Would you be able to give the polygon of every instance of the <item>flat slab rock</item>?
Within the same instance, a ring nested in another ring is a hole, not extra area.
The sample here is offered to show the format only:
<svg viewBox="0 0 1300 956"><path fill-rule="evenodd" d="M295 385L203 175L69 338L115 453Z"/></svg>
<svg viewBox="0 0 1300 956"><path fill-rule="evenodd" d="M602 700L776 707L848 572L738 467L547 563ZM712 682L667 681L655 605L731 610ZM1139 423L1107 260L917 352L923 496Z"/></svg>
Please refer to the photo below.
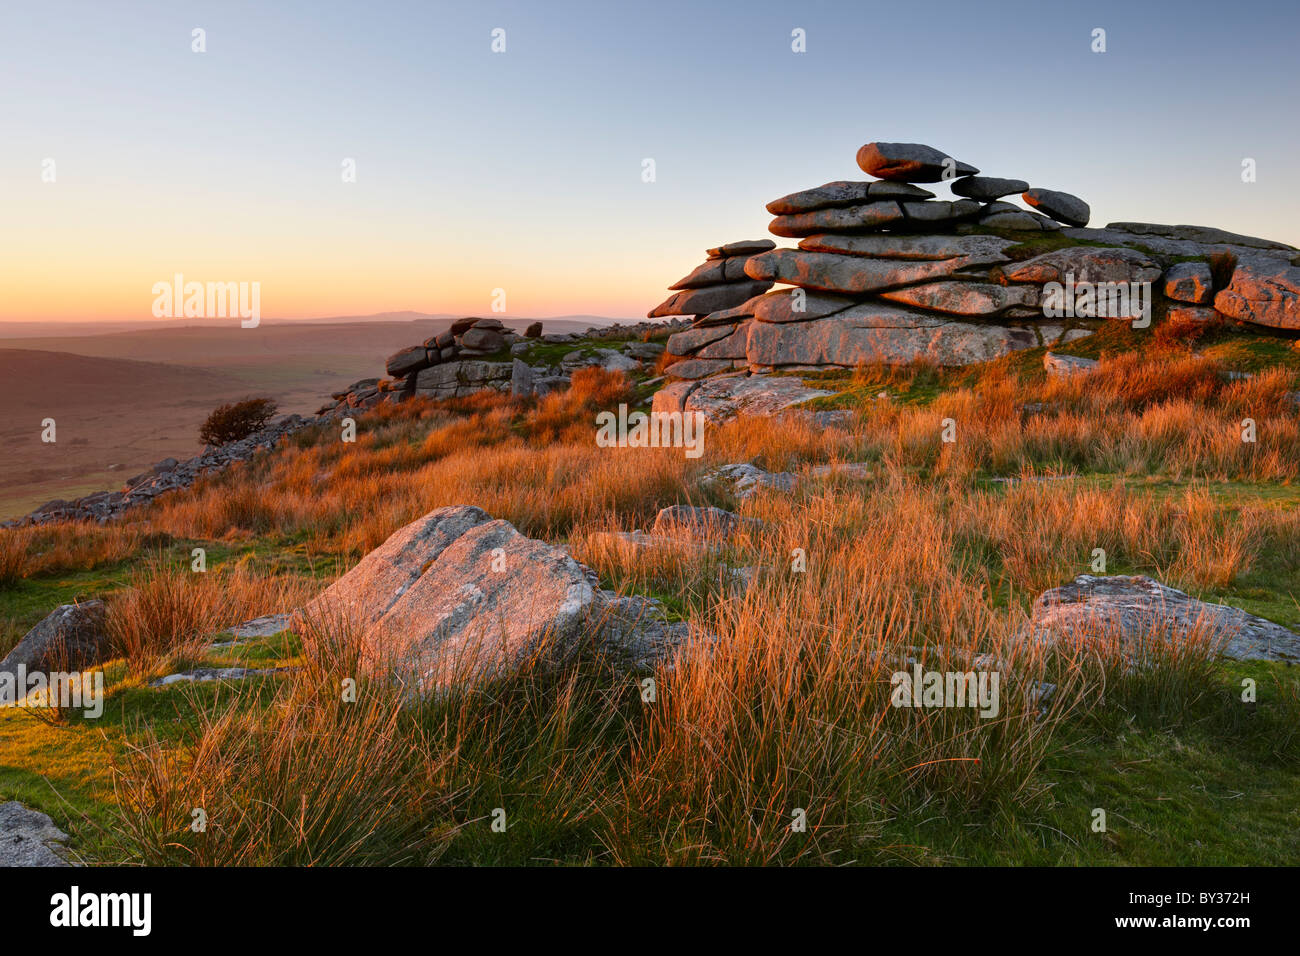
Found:
<svg viewBox="0 0 1300 956"><path fill-rule="evenodd" d="M199 668L189 671L170 674L149 682L150 687L165 687L180 683L199 683L215 681L231 681L242 680L257 676L270 675L289 672L290 668L253 668L231 667L229 668Z"/></svg>
<svg viewBox="0 0 1300 956"><path fill-rule="evenodd" d="M26 807L15 801L0 804L0 867L58 867L71 865L54 851L53 847L68 840L68 835L55 827L49 816Z"/></svg>
<svg viewBox="0 0 1300 956"><path fill-rule="evenodd" d="M1137 235L1152 236L1214 244L1228 244L1265 249L1296 251L1295 247L1280 242L1231 232L1213 227L1182 224L1173 225L1137 222L1115 222L1107 224L1106 229Z"/></svg>
<svg viewBox="0 0 1300 956"><path fill-rule="evenodd" d="M687 383L675 383L655 394L652 405L653 412L701 412L707 421L718 424L740 415L757 415L770 416L810 399L829 396L835 393L805 386L798 378L768 375L732 375Z"/></svg>
<svg viewBox="0 0 1300 956"><path fill-rule="evenodd" d="M734 463L720 466L705 474L702 480L704 484L725 485L734 497L739 501L747 500L764 488L785 493L795 491L801 476L788 472L771 473L750 463ZM838 477L853 480L864 480L872 477L875 472L869 464L861 462L844 462L815 466L809 470L810 477L817 479L834 478Z"/></svg>
<svg viewBox="0 0 1300 956"><path fill-rule="evenodd" d="M462 505L438 508L397 531L299 613L307 637L316 629L348 629L359 636L363 668L409 681L418 692L433 692L455 683L502 674L536 655L552 659L590 648L612 655L634 667L650 666L671 654L687 637L688 625L665 622L658 602L640 598L624 598L599 589L597 575L574 560L567 550L522 535L508 522L496 519L476 507Z"/></svg>
<svg viewBox="0 0 1300 956"><path fill-rule="evenodd" d="M1132 224L1116 223L1104 228L1063 228L1061 234L1068 238L1102 243L1114 246L1139 247L1164 257L1193 256L1207 256L1226 251L1238 256L1258 256L1289 264L1291 258L1296 255L1296 250L1271 242L1267 245L1247 245L1237 241L1179 238L1147 233L1141 234L1120 230L1115 226ZM1239 237L1235 234L1214 230L1209 235L1217 233L1230 239L1249 240L1253 237Z"/></svg>
<svg viewBox="0 0 1300 956"><path fill-rule="evenodd" d="M974 257L965 256L943 259L890 259L791 249L779 249L750 258L745 269L753 277L790 284L818 292L835 293L855 296L953 275L973 267ZM824 247L833 240L822 237Z"/></svg>
<svg viewBox="0 0 1300 956"><path fill-rule="evenodd" d="M735 463L720 466L705 475L702 480L704 484L720 484L728 486L731 493L738 501L746 500L763 489L770 489L783 492L793 491L798 481L797 476L787 472L771 473L750 463Z"/></svg>
<svg viewBox="0 0 1300 956"><path fill-rule="evenodd" d="M1051 282L1063 283L1070 279L1077 283L1122 282L1156 282L1164 272L1159 264L1144 252L1121 247L1076 246L1052 251L1006 267L1002 270L1005 278L1012 282L1029 282L1041 284Z"/></svg>
<svg viewBox="0 0 1300 956"><path fill-rule="evenodd" d="M673 505L659 510L652 530L652 534L665 536L684 535L702 539L713 538L729 538L742 529L758 530L762 524L756 519L743 517L727 510L709 506Z"/></svg>
<svg viewBox="0 0 1300 956"><path fill-rule="evenodd" d="M1043 365L1049 377L1060 377L1089 372L1098 367L1100 363L1096 360L1076 356L1060 355L1049 351L1044 354Z"/></svg>
<svg viewBox="0 0 1300 956"><path fill-rule="evenodd" d="M1176 642L1185 641L1201 632L1206 634L1215 653L1238 660L1300 661L1300 635L1280 625L1229 606L1203 602L1145 576L1104 576L1080 575L1068 584L1045 592L1035 601L1026 635L1032 640L1077 642L1118 636L1126 647L1139 651L1153 638Z"/></svg>
<svg viewBox="0 0 1300 956"><path fill-rule="evenodd" d="M934 198L935 194L927 190L905 183L895 183L884 181L834 181L812 188L795 192L766 204L767 211L774 215L792 215L821 209L859 205L870 201L906 199L922 200Z"/></svg>
<svg viewBox="0 0 1300 956"><path fill-rule="evenodd" d="M266 615L253 619L231 628L233 636L240 639L247 639L274 636L289 629L291 624L292 613Z"/></svg>
<svg viewBox="0 0 1300 956"><path fill-rule="evenodd" d="M943 366L963 366L993 359L1014 351L1036 347L1039 341L1030 329L951 320L947 317L894 305L866 302L823 318L801 323L755 323L750 329L747 344L747 358L750 365L853 368L862 363L904 364L921 359Z"/></svg>

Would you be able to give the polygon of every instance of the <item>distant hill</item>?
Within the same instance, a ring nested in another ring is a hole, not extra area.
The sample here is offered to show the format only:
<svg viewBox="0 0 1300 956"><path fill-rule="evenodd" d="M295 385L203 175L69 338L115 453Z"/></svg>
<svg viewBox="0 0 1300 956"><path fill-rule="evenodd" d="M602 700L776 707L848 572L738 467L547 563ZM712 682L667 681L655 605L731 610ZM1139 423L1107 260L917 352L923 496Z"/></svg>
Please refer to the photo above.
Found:
<svg viewBox="0 0 1300 956"><path fill-rule="evenodd" d="M238 323L230 319L150 319L131 321L106 320L102 321L0 321L0 339L37 338L47 339L89 336L140 331L171 331L184 328L239 328ZM449 322L463 316L459 313L439 313L433 314L407 311L297 319L263 318L259 327L289 325L296 326L371 323ZM498 316L508 327L521 328L535 321L555 326L557 331L568 331L574 328L642 320L590 315L568 315L549 317Z"/></svg>

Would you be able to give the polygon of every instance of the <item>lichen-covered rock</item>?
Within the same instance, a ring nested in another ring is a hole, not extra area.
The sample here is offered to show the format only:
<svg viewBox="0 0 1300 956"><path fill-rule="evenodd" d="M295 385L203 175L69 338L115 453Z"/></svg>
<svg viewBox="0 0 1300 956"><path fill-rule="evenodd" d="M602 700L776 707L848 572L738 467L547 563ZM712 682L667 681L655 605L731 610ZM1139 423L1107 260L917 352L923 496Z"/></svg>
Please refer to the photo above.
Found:
<svg viewBox="0 0 1300 956"><path fill-rule="evenodd" d="M884 200L854 206L826 208L800 213L777 216L769 225L769 230L775 235L788 238L804 237L821 233L848 233L875 230L902 222L906 219L902 206L895 200Z"/></svg>
<svg viewBox="0 0 1300 956"><path fill-rule="evenodd" d="M403 349L387 358L386 369L388 376L401 377L413 372L417 372L430 365L428 350L424 345Z"/></svg>
<svg viewBox="0 0 1300 956"><path fill-rule="evenodd" d="M54 852L54 847L68 840L68 835L56 827L49 816L30 809L15 801L0 804L0 868L15 867L58 867L71 865Z"/></svg>
<svg viewBox="0 0 1300 956"><path fill-rule="evenodd" d="M688 356L707 345L733 334L734 326L722 325L697 327L676 333L669 337L666 348L669 354L679 356Z"/></svg>
<svg viewBox="0 0 1300 956"><path fill-rule="evenodd" d="M1215 296L1214 305L1217 311L1231 318L1263 326L1288 330L1300 330L1300 267L1271 258L1253 256L1241 258L1238 262L1229 285Z"/></svg>
<svg viewBox="0 0 1300 956"><path fill-rule="evenodd" d="M750 280L723 283L680 291L671 296L648 313L649 318L678 315L702 315L739 306L749 299L766 292L772 283Z"/></svg>
<svg viewBox="0 0 1300 956"><path fill-rule="evenodd" d="M1194 304L1208 303L1213 297L1213 281L1211 272L1207 263L1198 261L1188 261L1174 264L1166 272L1164 278L1164 293L1167 298L1179 302Z"/></svg>
<svg viewBox="0 0 1300 956"><path fill-rule="evenodd" d="M971 176L954 179L950 185L951 191L956 195L982 201L996 201L1005 196L1023 192L1029 189L1029 183L1022 180L980 176Z"/></svg>
<svg viewBox="0 0 1300 956"><path fill-rule="evenodd" d="M992 359L1010 352L1037 346L1037 338L1030 330L990 325L958 322L919 311L876 303L864 303L824 318L797 324L754 323L750 329L746 354L751 365L772 366L810 366L825 365L852 368L860 364L904 364L922 359L943 366L959 366Z"/></svg>
<svg viewBox="0 0 1300 956"><path fill-rule="evenodd" d="M1061 643L1068 647L1119 645L1126 657L1141 662L1154 642L1181 644L1203 638L1206 651L1239 660L1300 661L1300 635L1272 622L1228 606L1203 602L1145 576L1097 576L1084 574L1065 585L1045 592L1034 603L1030 623L1022 637L1037 641Z"/></svg>
<svg viewBox="0 0 1300 956"><path fill-rule="evenodd" d="M770 416L807 400L830 395L834 393L804 385L798 378L786 376L762 375L733 375L702 380L682 398L684 411L702 413L708 422L721 423L740 415L757 415Z"/></svg>
<svg viewBox="0 0 1300 956"><path fill-rule="evenodd" d="M322 629L349 629L358 636L364 669L372 673L393 675L422 693L504 673L536 655L555 660L592 646L624 658L630 666L649 666L671 654L686 638L686 626L665 623L654 601L621 598L598 588L598 578L561 548L522 535L511 525L469 505L437 509L399 530L300 612L302 629L309 641Z"/></svg>
<svg viewBox="0 0 1300 956"><path fill-rule="evenodd" d="M860 295L956 274L968 266L964 258L932 260L879 259L799 250L779 249L750 259L746 267L748 274L756 278L791 284L810 290L851 295Z"/></svg>
<svg viewBox="0 0 1300 956"><path fill-rule="evenodd" d="M768 203L766 207L771 214L779 216L790 215L822 209L859 205L875 200L906 199L922 200L932 198L935 194L919 187L905 183L880 182L835 181L816 187L793 193Z"/></svg>
<svg viewBox="0 0 1300 956"><path fill-rule="evenodd" d="M820 234L802 239L798 244L801 250L888 259L909 260L939 260L962 259L962 265L990 265L1009 261L1003 250L1015 245L1015 241L994 236L941 234L935 235L890 233L854 235Z"/></svg>
<svg viewBox="0 0 1300 956"><path fill-rule="evenodd" d="M1172 325L1204 325L1222 320L1223 316L1210 306L1181 305L1170 307L1167 311L1167 322Z"/></svg>
<svg viewBox="0 0 1300 956"><path fill-rule="evenodd" d="M1061 377L1090 372L1100 364L1097 360L1074 356L1060 355L1049 351L1045 353L1043 362L1045 370L1050 377Z"/></svg>
<svg viewBox="0 0 1300 956"><path fill-rule="evenodd" d="M1107 225L1105 229L1141 236L1156 236L1169 239L1195 242L1213 245L1228 245L1296 252L1295 247L1276 241L1235 233L1212 227L1189 225L1171 225L1137 222L1115 222Z"/></svg>
<svg viewBox="0 0 1300 956"><path fill-rule="evenodd" d="M725 486L738 501L745 501L764 489L782 492L790 492L795 488L798 480L796 476L788 472L770 473L750 463L734 463L721 466L706 474L701 483Z"/></svg>
<svg viewBox="0 0 1300 956"><path fill-rule="evenodd" d="M941 281L911 286L881 293L882 298L905 305L947 314L973 316L998 315L1015 309L1026 315L1033 315L1041 305L1039 287L1031 285L1009 286L988 283L949 281Z"/></svg>
<svg viewBox="0 0 1300 956"><path fill-rule="evenodd" d="M1123 282L1154 283L1164 274L1161 266L1149 255L1138 250L1116 247L1075 246L1049 252L1003 268L1003 278L1013 282L1031 282L1041 284L1049 282L1065 283L1070 276L1075 283Z"/></svg>

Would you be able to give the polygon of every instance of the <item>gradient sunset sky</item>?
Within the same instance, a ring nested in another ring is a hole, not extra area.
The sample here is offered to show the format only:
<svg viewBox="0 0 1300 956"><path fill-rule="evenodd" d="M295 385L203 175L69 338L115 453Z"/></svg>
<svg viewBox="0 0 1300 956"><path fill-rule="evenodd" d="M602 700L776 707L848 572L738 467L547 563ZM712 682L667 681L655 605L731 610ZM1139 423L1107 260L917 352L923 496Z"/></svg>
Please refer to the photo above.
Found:
<svg viewBox="0 0 1300 956"><path fill-rule="evenodd" d="M397 310L489 314L493 288L507 290L507 317L581 313L639 318L716 243L767 236L765 201L834 179L861 179L854 152L870 140L927 142L984 171L1078 194L1092 204L1092 226L1122 220L1204 224L1300 244L1299 3L1283 2L976 3L602 2L451 3L319 0L248 2L5 0L0 7L0 320L149 319L153 284L182 272L189 281L258 281L266 318L345 315ZM193 28L206 29L207 53L190 52ZM1107 53L1091 52L1091 32L1106 29ZM491 52L491 30L506 30L506 53ZM341 182L344 158L357 161L357 183ZM1245 157L1257 161L1257 182L1240 181ZM794 28L806 30L807 53L791 52ZM657 182L642 182L644 158L655 160ZM45 159L55 160L56 183L40 181Z"/></svg>

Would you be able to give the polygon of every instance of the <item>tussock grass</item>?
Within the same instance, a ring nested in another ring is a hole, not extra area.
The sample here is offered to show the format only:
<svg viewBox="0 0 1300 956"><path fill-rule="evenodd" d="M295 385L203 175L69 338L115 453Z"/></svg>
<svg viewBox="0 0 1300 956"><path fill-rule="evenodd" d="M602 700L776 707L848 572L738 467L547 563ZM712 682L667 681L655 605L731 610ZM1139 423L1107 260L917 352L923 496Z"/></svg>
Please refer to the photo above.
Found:
<svg viewBox="0 0 1300 956"><path fill-rule="evenodd" d="M168 665L200 660L213 635L257 616L290 611L309 596L309 587L298 579L257 575L243 565L200 572L153 557L132 576L129 586L111 598L107 606L106 626L113 655L125 659L130 674L142 678Z"/></svg>
<svg viewBox="0 0 1300 956"><path fill-rule="evenodd" d="M1148 650L1146 667L1135 670L1121 647L1095 642L1069 655L1017 640L1024 604L998 598L1006 588L1031 597L1040 575L1034 554L1068 534L1084 542L1087 528L1122 540L1126 522L1147 530L1158 506L1123 490L1025 484L1004 493L929 483L895 470L870 483L833 482L802 495L764 497L753 504L766 529L716 544L729 560L758 568L747 587L726 577L719 557L701 559L693 547L651 552L602 551L597 537L586 554L617 587L678 595L699 632L696 641L654 673L655 700L641 699L643 675L627 674L592 653L555 665L540 657L509 676L459 687L404 710L391 688L361 681L359 706L339 703L342 681L358 673L357 642L342 623L304 638L305 664L264 708L233 702L224 716L203 720L180 752L150 739L119 775L133 854L205 862L532 862L558 860L627 864L727 864L885 862L892 858L889 822L916 813L1029 812L1044 799L1043 764L1057 751L1060 732L1103 705L1182 721L1208 691L1212 664L1194 648ZM891 705L892 675L914 662L938 671L996 670L1000 679L1000 710L989 719L966 707L911 709ZM235 824L217 836L184 832L181 809L205 800ZM978 556L976 535L1001 554L1020 522L1031 542L999 568ZM1192 525L1142 542L1159 553L1209 525ZM513 829L507 841L489 827L497 807ZM807 571L791 571L792 548L806 551ZM1165 507L1208 507L1196 493ZM807 832L791 828L798 811L807 814ZM1056 688L1044 701L1036 693L1046 683ZM348 814L327 811L340 799Z"/></svg>

